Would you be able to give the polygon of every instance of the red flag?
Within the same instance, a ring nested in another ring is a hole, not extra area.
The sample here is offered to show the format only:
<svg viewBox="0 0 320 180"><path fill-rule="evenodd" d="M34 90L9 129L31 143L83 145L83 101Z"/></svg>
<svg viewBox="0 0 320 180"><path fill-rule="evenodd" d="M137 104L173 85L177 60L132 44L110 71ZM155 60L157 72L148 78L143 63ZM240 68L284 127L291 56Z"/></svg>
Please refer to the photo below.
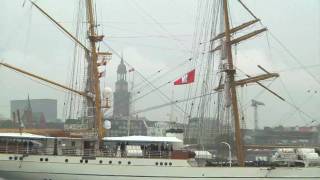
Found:
<svg viewBox="0 0 320 180"><path fill-rule="evenodd" d="M192 70L180 78L175 81L174 80L174 85L181 85L186 84L193 83L195 79L195 69Z"/></svg>

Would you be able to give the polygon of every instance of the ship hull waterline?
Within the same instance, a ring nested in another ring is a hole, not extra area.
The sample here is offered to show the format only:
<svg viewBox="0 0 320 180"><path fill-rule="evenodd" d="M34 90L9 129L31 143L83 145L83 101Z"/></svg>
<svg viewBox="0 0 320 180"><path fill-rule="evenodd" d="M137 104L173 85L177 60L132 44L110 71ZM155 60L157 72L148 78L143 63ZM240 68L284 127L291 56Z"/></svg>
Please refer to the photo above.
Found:
<svg viewBox="0 0 320 180"><path fill-rule="evenodd" d="M320 179L320 167L279 167L275 168L261 167L194 167L188 166L187 160L155 159L129 158L98 158L91 160L84 160L80 157L64 156L27 156L20 160L22 156L6 154L0 155L0 176L9 180L89 180L97 180L120 179L128 180L135 179L170 179L174 180L179 179L251 179L255 180L266 179Z"/></svg>

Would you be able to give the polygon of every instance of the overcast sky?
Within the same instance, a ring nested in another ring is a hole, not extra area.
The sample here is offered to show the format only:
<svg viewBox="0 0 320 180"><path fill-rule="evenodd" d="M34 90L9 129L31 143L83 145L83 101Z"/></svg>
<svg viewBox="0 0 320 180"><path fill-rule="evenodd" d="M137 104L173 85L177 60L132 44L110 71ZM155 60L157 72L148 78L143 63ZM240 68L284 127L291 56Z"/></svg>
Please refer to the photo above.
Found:
<svg viewBox="0 0 320 180"><path fill-rule="evenodd" d="M248 74L262 73L255 67L258 63L271 71L280 73L281 77L274 81L269 87L283 96L291 103L295 104L314 119L320 119L319 109L320 105L320 76L319 72L320 62L320 1L316 0L303 1L299 0L243 0L247 5L262 21L272 34L280 40L298 60L294 60L280 45L275 39L264 34L238 46L236 66ZM123 52L125 60L147 78L162 68L165 71L179 64L192 56L192 48L198 0L97 0L96 5L100 31L106 36L105 41L119 53ZM62 83L66 85L70 77L70 68L72 63L74 43L60 31L46 18L26 1L25 5L23 0L1 0L0 5L1 9L0 14L0 59L11 64ZM312 120L285 103L280 101L273 96L257 87L251 86L246 91L241 88L239 95L245 116L248 127L252 127L253 116L252 109L248 104L252 98L262 101L267 105L259 109L260 126L293 125L302 125L309 124ZM1 67L0 68L0 114L9 118L10 100L17 99L25 99L29 93L31 98L47 98L58 99L58 116L63 119L62 110L65 99L65 92L40 84L26 77ZM77 11L78 0L61 1L51 0L38 0L37 3L70 31L75 33L75 15ZM136 110L165 103L157 92L147 96L135 104ZM248 19L247 13L238 6L234 0L235 5L231 5L232 24L236 26ZM114 89L116 67L119 63L119 58L114 56L107 69L106 84ZM139 115L145 116L152 120L168 120L171 107L167 107ZM165 75L159 80L152 82L157 86L182 74L191 68L186 64ZM174 91L175 99L185 98L186 87L176 87ZM160 89L170 97L173 85L165 86ZM136 73L135 77L136 85L143 79ZM308 66L307 71L299 66ZM184 118L178 117L178 121Z"/></svg>

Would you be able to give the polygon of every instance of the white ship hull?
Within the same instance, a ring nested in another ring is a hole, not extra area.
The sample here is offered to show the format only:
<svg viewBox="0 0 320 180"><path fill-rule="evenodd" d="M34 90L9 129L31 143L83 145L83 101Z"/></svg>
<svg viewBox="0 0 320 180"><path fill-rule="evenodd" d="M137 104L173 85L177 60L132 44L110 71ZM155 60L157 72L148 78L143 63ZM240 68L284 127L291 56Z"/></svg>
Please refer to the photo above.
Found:
<svg viewBox="0 0 320 180"><path fill-rule="evenodd" d="M239 167L191 167L186 160L154 159L130 158L97 158L94 160L90 160L86 163L84 159L80 164L81 157L61 156L33 156L24 157L22 161L19 160L21 155L0 154L0 176L10 180L92 180L125 179L129 180L134 179L155 179L159 180L164 179L224 179L251 179L255 180L268 179L320 179L320 167L297 168L297 167L280 167L273 169L265 167L247 167L243 168ZM14 160L16 156L18 160ZM47 157L48 161L44 161ZM68 162L64 161L68 158ZM111 165L108 161L112 161Z"/></svg>

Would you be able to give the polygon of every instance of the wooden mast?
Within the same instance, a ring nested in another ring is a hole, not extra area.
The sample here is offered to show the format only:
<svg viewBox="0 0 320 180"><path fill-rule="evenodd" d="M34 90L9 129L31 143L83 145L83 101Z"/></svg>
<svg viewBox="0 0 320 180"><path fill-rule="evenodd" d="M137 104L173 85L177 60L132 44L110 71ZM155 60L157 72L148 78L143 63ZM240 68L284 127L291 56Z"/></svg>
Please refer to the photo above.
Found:
<svg viewBox="0 0 320 180"><path fill-rule="evenodd" d="M97 51L96 46L97 38L96 40L97 35L95 30L96 26L95 22L94 17L93 7L92 0L86 0L87 14L87 18L89 25L88 38L89 36L91 52L90 56L92 65L92 69L91 74L88 75L93 77L93 86L95 97L94 96L95 114L95 127L98 132L99 141L100 139L101 141L105 134L105 131L102 125L103 118L102 115L101 106L100 85L98 68L97 63L98 54Z"/></svg>
<svg viewBox="0 0 320 180"><path fill-rule="evenodd" d="M236 87L234 79L235 70L233 66L232 52L231 45L229 17L228 10L228 4L227 0L223 0L224 17L225 33L225 45L227 58L228 66L226 70L226 71L230 85L230 90L232 105L232 113L234 117L235 131L235 139L237 158L239 166L244 166L244 155L242 138L240 124L240 120L238 108L237 99Z"/></svg>
<svg viewBox="0 0 320 180"><path fill-rule="evenodd" d="M93 82L90 92L83 92L70 88L59 83L53 81L34 74L23 70L5 63L0 63L0 67L2 65L8 68L40 80L56 86L64 89L78 94L86 97L94 102L95 120L95 128L98 133L99 140L102 140L105 134L105 130L103 127L103 118L101 108L102 108L101 104L100 87L98 67L97 58L98 60L98 55L110 55L110 53L105 53L97 52L96 42L103 40L103 36L98 36L95 31L96 25L94 19L94 14L93 9L92 0L86 0L87 20L89 24L88 37L90 41L90 48L88 48L79 40L74 36L66 29L61 25L52 17L42 9L34 2L30 1L37 9L47 17L72 39L84 49L88 55L89 59L88 62L92 64L90 64L90 71L88 75ZM30 132L41 132L45 133L49 130L38 130L31 129ZM64 130L55 130L55 132L64 133ZM104 108L109 107L107 104ZM78 132L82 132L81 130Z"/></svg>

